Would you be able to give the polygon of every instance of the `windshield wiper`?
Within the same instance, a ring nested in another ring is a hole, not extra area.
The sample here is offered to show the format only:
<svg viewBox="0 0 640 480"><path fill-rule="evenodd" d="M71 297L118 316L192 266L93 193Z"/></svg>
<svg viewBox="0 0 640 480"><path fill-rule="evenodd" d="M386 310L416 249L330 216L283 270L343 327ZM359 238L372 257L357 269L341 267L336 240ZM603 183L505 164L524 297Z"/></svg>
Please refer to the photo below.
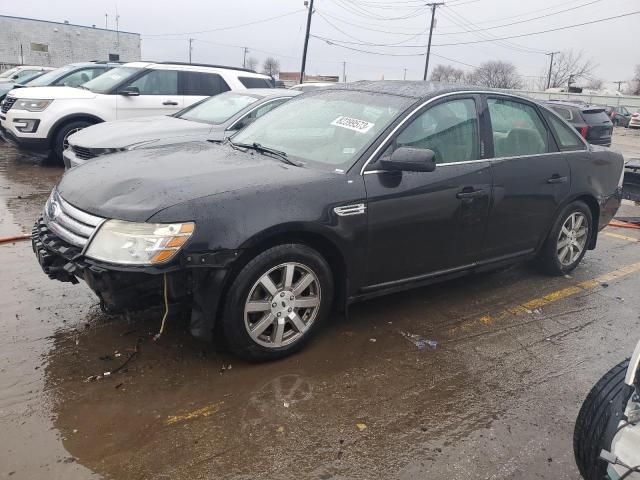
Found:
<svg viewBox="0 0 640 480"><path fill-rule="evenodd" d="M287 156L286 152L281 151L264 146L259 143L255 142L248 144L236 143L229 140L229 144L230 144L235 148L237 147L242 148L251 149L263 154L269 154L277 157L285 163L294 166L302 167L302 164L291 159Z"/></svg>

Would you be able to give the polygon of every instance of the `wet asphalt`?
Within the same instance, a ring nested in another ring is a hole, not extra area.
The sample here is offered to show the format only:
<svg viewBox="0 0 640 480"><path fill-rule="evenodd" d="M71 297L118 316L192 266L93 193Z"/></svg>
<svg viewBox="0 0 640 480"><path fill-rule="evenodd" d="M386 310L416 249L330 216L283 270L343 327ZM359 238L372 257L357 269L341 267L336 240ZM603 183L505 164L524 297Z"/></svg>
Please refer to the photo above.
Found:
<svg viewBox="0 0 640 480"><path fill-rule="evenodd" d="M27 241L0 244L0 478L23 479L319 479L579 479L572 452L573 426L580 404L593 384L611 367L629 355L640 336L640 230L609 227L578 269L568 278L549 278L528 265L440 284L354 305L347 316L335 315L306 350L291 358L267 364L248 364L189 337L184 317L170 315L167 332L155 343L149 339L160 327L161 311L151 311L126 317L105 316L87 287L51 281L42 273ZM28 232L63 169L40 164L0 142L0 237ZM640 132L615 131L624 153L640 156ZM620 215L640 216L640 207L626 201Z"/></svg>

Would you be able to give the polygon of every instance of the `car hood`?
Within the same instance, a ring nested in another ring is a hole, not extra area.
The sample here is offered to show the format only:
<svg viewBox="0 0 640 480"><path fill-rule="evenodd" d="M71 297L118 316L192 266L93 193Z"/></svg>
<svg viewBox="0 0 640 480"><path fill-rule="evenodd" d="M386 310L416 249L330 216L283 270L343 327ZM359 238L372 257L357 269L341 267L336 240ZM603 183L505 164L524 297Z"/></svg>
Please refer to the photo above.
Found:
<svg viewBox="0 0 640 480"><path fill-rule="evenodd" d="M12 96L18 98L41 99L82 99L95 98L97 94L89 90L78 88L56 86L58 87L37 87L21 88L12 93Z"/></svg>
<svg viewBox="0 0 640 480"><path fill-rule="evenodd" d="M225 145L203 141L130 151L106 156L101 159L70 170L64 175L57 188L62 198L79 209L98 216L138 222L145 221L161 210L182 203L204 197L242 190L252 191L259 187L280 188L324 179L337 174L285 164L276 158L250 151L246 153Z"/></svg>
<svg viewBox="0 0 640 480"><path fill-rule="evenodd" d="M169 116L152 116L101 123L84 129L74 134L69 140L71 144L88 148L121 148L142 142L157 140L163 140L163 144L175 137L202 135L204 140L211 129L211 125L198 122L184 120ZM181 141L177 137L174 141Z"/></svg>

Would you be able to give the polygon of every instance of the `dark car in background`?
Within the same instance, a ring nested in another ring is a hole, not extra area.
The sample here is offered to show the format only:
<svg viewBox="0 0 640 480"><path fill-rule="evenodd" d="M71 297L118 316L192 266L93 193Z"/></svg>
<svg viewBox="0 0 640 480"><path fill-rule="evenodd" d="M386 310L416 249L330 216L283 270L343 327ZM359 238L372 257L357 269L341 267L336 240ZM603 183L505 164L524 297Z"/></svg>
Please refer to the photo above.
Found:
<svg viewBox="0 0 640 480"><path fill-rule="evenodd" d="M68 138L68 146L62 154L66 170L81 165L97 157L112 153L143 148L154 148L171 144L199 140L221 141L281 104L302 93L288 89L271 88L225 92L202 100L172 115L144 117L100 123L81 130Z"/></svg>
<svg viewBox="0 0 640 480"><path fill-rule="evenodd" d="M629 121L631 117L631 113L626 107L622 106L605 106L605 112L610 118L614 126L619 126L628 127Z"/></svg>
<svg viewBox="0 0 640 480"><path fill-rule="evenodd" d="M144 305L183 303L191 308L191 333L204 340L220 333L232 351L248 359L275 359L301 349L335 308L380 295L535 258L552 275L565 275L575 269L619 208L622 192L623 156L613 151L588 144L554 112L530 100L502 92L487 92L468 87L446 87L428 82L382 81L338 85L302 94L257 119L225 142L190 142L118 153L67 172L55 188L32 232L33 249L45 273L52 279L75 283L82 279L96 293L105 309L115 311L140 308Z"/></svg>
<svg viewBox="0 0 640 480"><path fill-rule="evenodd" d="M551 101L545 104L553 110L574 127L587 142L595 145L610 146L612 141L613 123L605 111L605 107L589 105L581 105L569 102Z"/></svg>

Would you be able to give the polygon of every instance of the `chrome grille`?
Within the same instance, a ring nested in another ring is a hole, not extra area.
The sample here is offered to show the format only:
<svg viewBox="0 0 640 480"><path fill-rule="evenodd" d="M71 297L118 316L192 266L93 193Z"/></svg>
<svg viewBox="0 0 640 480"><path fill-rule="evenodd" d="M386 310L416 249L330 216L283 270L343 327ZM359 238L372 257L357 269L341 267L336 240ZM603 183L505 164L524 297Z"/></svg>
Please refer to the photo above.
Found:
<svg viewBox="0 0 640 480"><path fill-rule="evenodd" d="M92 215L78 209L62 199L55 189L49 198L45 207L44 216L45 223L50 230L61 239L70 244L81 248L85 246L93 234L96 229L105 219Z"/></svg>
<svg viewBox="0 0 640 480"><path fill-rule="evenodd" d="M86 160L94 158L97 156L91 149L74 145L70 145L71 148L75 155L79 158L83 160Z"/></svg>
<svg viewBox="0 0 640 480"><path fill-rule="evenodd" d="M2 113L7 113L9 109L13 106L17 99L18 98L14 97L6 96L1 109Z"/></svg>

